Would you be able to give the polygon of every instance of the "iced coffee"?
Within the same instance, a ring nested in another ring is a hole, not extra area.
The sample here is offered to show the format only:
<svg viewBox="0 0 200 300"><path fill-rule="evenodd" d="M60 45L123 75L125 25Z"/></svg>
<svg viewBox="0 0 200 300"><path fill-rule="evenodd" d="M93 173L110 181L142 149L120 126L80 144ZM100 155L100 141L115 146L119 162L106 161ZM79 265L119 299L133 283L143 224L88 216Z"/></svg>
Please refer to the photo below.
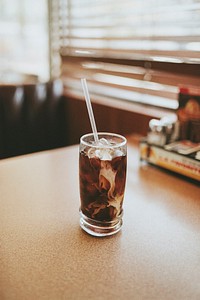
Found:
<svg viewBox="0 0 200 300"><path fill-rule="evenodd" d="M80 222L81 227L87 232L96 236L104 236L113 234L119 231L122 225L124 191L125 192L126 174L127 156L126 149L126 139L122 136L116 134L106 133L98 133L98 142L94 141L93 134L84 135L81 139L80 146L79 168L80 192L81 205L80 210L81 217Z"/></svg>

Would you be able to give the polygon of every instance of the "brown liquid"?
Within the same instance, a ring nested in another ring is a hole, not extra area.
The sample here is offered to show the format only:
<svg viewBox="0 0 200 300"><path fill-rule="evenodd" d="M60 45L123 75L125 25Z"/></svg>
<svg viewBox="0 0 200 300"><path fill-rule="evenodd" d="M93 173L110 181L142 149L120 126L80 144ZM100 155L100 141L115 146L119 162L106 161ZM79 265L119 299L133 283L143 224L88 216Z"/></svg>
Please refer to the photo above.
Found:
<svg viewBox="0 0 200 300"><path fill-rule="evenodd" d="M120 156L116 157L111 160L101 160L97 157L93 158L89 158L85 153L81 152L79 160L80 184L81 208L83 214L92 219L99 221L112 221L116 219L122 212L122 206L124 194L126 178L126 156Z"/></svg>

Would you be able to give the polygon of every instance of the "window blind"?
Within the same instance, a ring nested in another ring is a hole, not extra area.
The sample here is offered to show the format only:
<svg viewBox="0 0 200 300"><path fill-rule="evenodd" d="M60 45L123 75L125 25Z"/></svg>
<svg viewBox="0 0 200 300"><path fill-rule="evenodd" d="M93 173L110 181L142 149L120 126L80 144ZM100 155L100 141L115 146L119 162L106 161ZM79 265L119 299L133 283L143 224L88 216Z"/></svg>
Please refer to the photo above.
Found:
<svg viewBox="0 0 200 300"><path fill-rule="evenodd" d="M61 0L57 1L52 0L52 16L51 20L53 36L52 40L59 36L57 42L62 63L61 74L64 79L68 91L75 94L81 93L80 78L84 77L88 80L91 92L96 96L100 95L112 98L135 102L170 109L176 109L178 105L177 98L179 85L199 85L200 81L200 0L170 0L166 1L160 0L126 0L122 1L116 0Z"/></svg>

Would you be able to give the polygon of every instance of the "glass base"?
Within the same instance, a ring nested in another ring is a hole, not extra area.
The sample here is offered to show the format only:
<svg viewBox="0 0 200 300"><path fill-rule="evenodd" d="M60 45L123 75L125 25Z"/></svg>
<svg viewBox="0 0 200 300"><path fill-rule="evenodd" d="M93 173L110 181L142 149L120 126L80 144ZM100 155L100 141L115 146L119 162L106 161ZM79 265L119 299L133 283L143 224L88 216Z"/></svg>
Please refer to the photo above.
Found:
<svg viewBox="0 0 200 300"><path fill-rule="evenodd" d="M97 221L93 219L89 218L83 214L81 210L80 211L80 216L81 214L80 221L80 226L84 231L93 236L98 237L103 237L113 235L120 231L123 222L122 221L122 213L113 221L106 222L106 221L100 222L102 221Z"/></svg>

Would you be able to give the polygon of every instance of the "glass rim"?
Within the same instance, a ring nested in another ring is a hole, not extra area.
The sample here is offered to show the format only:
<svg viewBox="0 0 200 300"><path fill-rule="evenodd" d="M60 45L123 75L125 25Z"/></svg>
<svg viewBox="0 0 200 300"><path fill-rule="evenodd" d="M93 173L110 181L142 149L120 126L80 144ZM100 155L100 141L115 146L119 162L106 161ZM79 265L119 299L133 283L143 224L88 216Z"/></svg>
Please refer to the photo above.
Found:
<svg viewBox="0 0 200 300"><path fill-rule="evenodd" d="M118 142L114 145L101 145L95 144L95 139L94 141L94 135L93 133L89 133L82 135L80 139L80 143L86 146L88 146L96 148L111 148L109 147L116 148L121 147L126 145L127 143L127 139L123 136L119 134L110 132L97 132L98 137L102 135L112 137L118 138L122 140L121 142ZM92 139L91 142L88 142L84 140L85 138L89 137L91 136L93 137L93 141ZM94 142L94 143L90 143L93 142Z"/></svg>

